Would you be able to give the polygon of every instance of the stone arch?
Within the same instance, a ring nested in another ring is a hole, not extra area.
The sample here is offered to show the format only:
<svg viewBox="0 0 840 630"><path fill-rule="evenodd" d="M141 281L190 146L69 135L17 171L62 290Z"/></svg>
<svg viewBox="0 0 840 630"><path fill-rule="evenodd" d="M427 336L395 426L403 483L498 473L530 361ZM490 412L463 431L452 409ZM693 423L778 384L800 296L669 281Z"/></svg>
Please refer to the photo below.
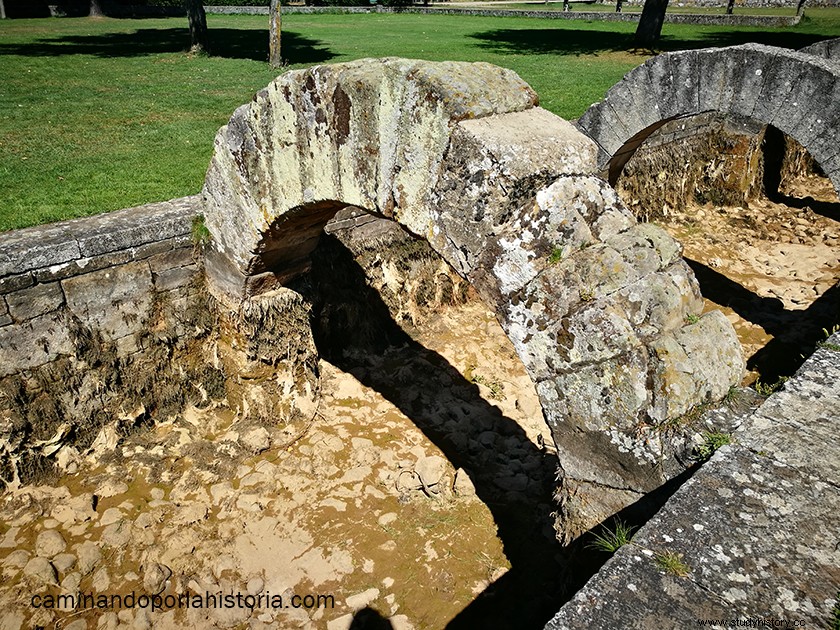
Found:
<svg viewBox="0 0 840 630"><path fill-rule="evenodd" d="M675 52L657 56L631 71L617 84L610 89L602 101L591 106L577 122L577 127L599 144L598 169L607 172L610 183L615 184L625 164L649 135L668 121L707 112L715 112L746 117L774 126L804 146L830 179L836 191L840 192L840 153L837 141L837 130L840 126L840 69L834 61L803 52L755 44Z"/></svg>
<svg viewBox="0 0 840 630"><path fill-rule="evenodd" d="M723 396L743 374L743 359L733 328L719 311L702 316L700 290L675 241L655 226L638 224L606 182L594 176L596 145L563 120L538 107L535 93L513 72L485 64L384 59L317 67L283 74L234 115L219 132L203 193L206 224L212 236L205 258L209 290L232 310L256 295L263 300L307 268L309 257L326 222L343 206L354 206L392 219L429 245L475 288L496 314L536 387L564 469L565 518L573 533L589 528L682 471L678 458L691 448L691 435L666 435L654 427L685 412L696 403Z"/></svg>
<svg viewBox="0 0 840 630"><path fill-rule="evenodd" d="M822 40L801 49L797 52L813 55L825 59L835 64L840 64L840 38Z"/></svg>

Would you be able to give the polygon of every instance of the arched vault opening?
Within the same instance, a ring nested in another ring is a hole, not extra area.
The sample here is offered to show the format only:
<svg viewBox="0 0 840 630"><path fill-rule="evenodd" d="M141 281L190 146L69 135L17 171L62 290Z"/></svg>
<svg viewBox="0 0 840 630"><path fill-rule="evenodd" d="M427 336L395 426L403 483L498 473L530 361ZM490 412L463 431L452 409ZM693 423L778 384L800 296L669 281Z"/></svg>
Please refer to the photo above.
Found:
<svg viewBox="0 0 840 630"><path fill-rule="evenodd" d="M634 502L680 472L693 439L689 428L673 438L658 428L702 402L721 398L742 376L743 360L731 326L718 311L701 316L702 303L694 275L681 259L679 245L658 227L638 224L605 181L593 176L597 147L565 121L538 107L535 93L511 71L484 64L386 59L361 61L285 73L238 111L218 134L203 193L206 222L212 236L206 259L207 283L218 300L232 310L256 296L264 300L305 272L324 226L340 207L352 205L391 219L412 234L423 239L473 287L497 317L537 389L563 467L564 530L573 536Z"/></svg>
<svg viewBox="0 0 840 630"><path fill-rule="evenodd" d="M697 277L709 308L722 308L735 326L745 350L750 379L770 383L793 372L837 320L836 284L840 271L835 251L840 214L837 131L840 120L840 69L834 40L798 52L756 45L663 54L630 72L576 123L599 144L599 166L640 219L658 222L685 245L685 256Z"/></svg>

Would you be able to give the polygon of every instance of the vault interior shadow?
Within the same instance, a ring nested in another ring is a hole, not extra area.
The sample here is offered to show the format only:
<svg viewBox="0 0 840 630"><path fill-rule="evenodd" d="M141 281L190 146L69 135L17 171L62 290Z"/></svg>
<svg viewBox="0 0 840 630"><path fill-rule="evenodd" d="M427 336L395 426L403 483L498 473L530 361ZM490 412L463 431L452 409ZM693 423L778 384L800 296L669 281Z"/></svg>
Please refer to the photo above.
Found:
<svg viewBox="0 0 840 630"><path fill-rule="evenodd" d="M840 318L840 285L835 285L820 296L805 310L790 310L785 308L781 300L761 296L702 263L686 258L700 285L702 295L719 305L730 308L746 320L763 328L774 339L748 359L747 367L760 373L762 382L772 383L782 376L791 376L800 366L824 337L823 329L830 329Z"/></svg>
<svg viewBox="0 0 840 630"><path fill-rule="evenodd" d="M764 194L770 201L801 210L807 207L815 213L836 221L840 221L840 201L829 201L817 200L810 196L800 198L785 194L780 189L782 183L786 146L788 140L784 133L773 125L767 125L762 143L762 151L764 162L764 167L762 175L762 186ZM825 175L816 163L814 164L816 172L821 175Z"/></svg>
<svg viewBox="0 0 840 630"><path fill-rule="evenodd" d="M379 393L398 407L442 452L455 468L463 468L473 482L478 497L489 507L512 569L478 598L480 605L473 603L469 617L473 627L516 628L541 628L562 602L561 546L554 536L552 512L555 508L552 498L557 462L555 455L534 445L519 425L481 397L477 386L463 377L445 358L416 342L395 323L380 295L368 286L363 270L350 253L334 236L324 234L312 257L312 271L292 287L310 297L314 304L313 328L319 354Z"/></svg>

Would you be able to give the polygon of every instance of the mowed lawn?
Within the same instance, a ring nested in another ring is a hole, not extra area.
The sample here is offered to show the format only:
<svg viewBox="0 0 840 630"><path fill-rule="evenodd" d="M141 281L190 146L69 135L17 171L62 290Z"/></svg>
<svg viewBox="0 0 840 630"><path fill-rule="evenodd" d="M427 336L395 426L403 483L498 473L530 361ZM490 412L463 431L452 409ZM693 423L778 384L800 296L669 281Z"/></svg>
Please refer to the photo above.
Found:
<svg viewBox="0 0 840 630"><path fill-rule="evenodd" d="M188 36L186 19L85 19L0 20L0 231L81 216L199 192L210 156L214 134L238 105L246 102L277 74L267 66L267 18L262 16L207 16L213 44L213 56L186 55ZM332 15L285 15L282 53L290 69L367 57L396 56L434 60L485 61L513 69L536 89L544 107L568 119L577 117L630 69L646 60L650 53L629 51L634 24L511 18L393 14ZM797 48L824 38L840 36L840 9L808 9L808 18L796 28L772 30L665 25L662 50L758 42Z"/></svg>

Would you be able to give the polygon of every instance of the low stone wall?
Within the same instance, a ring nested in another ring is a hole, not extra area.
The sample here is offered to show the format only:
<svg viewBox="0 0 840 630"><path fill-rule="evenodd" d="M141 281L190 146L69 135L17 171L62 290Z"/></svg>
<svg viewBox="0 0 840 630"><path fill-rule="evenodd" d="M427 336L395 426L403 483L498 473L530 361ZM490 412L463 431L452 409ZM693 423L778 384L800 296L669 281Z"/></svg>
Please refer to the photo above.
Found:
<svg viewBox="0 0 840 630"><path fill-rule="evenodd" d="M185 404L224 396L224 382L219 370L198 356L213 324L199 266L195 261L191 232L197 198L189 197L96 216L0 234L0 486L30 481L60 468L70 469L73 460L98 443L114 442L116 435L136 425L179 411Z"/></svg>
<svg viewBox="0 0 840 630"><path fill-rule="evenodd" d="M840 333L835 334L819 347L781 391L774 394L735 431L731 445L722 447L668 502L661 511L634 536L631 544L623 546L545 628L551 630L586 628L603 629L638 627L689 627L700 624L699 620L742 620L729 625L747 626L746 620L776 619L775 627L795 627L836 627L840 570L840 520L836 519L840 506L840 445L836 439L840 426Z"/></svg>
<svg viewBox="0 0 840 630"><path fill-rule="evenodd" d="M370 7L338 7L284 6L281 11L285 14L312 14L321 13L340 14L377 12L382 13L403 13L426 14L463 15L485 17L521 17L551 19L637 22L641 13L627 13L580 11L561 12L557 11L519 10L483 8L478 9L434 7L413 7L401 8L383 7L378 5ZM666 14L664 21L674 23L709 25L780 27L797 25L801 19L797 16L763 16ZM208 6L204 8L207 13L231 14L268 15L268 7Z"/></svg>
<svg viewBox="0 0 840 630"><path fill-rule="evenodd" d="M734 10L736 13L740 10L754 8L785 7L795 10L797 6L798 2L793 0L736 0ZM696 7L719 8L725 7L727 3L721 0L681 0L677 2L672 2L668 5L674 7ZM807 7L835 7L840 6L840 0L807 0ZM640 6L644 4L644 0L626 0L622 4ZM616 3L612 0L599 0L600 4L614 5Z"/></svg>
<svg viewBox="0 0 840 630"><path fill-rule="evenodd" d="M120 355L138 351L134 336L143 326L137 313L147 310L153 299L153 293L177 291L189 283L198 270L192 258L191 222L197 211L197 198L190 197L96 216L0 234L0 377L37 367L70 353L70 336L65 327L53 325L59 311L67 310L81 322L116 344Z"/></svg>

